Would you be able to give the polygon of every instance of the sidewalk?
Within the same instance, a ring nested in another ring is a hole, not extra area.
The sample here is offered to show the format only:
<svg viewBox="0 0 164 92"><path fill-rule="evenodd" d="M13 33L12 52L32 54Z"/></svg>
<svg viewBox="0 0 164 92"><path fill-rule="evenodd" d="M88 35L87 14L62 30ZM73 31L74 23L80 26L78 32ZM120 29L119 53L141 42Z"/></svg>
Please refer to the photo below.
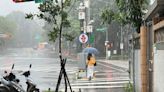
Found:
<svg viewBox="0 0 164 92"><path fill-rule="evenodd" d="M108 66L110 64L111 64L110 67L112 65L113 66L119 70L126 71L126 73L129 69L129 64L128 60L111 60L101 59L97 59L98 64L99 62L102 63L103 63ZM83 76L86 76L86 71L79 71L76 76L82 76L78 78L78 77L75 79L86 80L87 80L87 78Z"/></svg>
<svg viewBox="0 0 164 92"><path fill-rule="evenodd" d="M97 59L98 62L102 62L111 64L122 68L127 69L129 68L129 64L128 60L111 60L101 59Z"/></svg>

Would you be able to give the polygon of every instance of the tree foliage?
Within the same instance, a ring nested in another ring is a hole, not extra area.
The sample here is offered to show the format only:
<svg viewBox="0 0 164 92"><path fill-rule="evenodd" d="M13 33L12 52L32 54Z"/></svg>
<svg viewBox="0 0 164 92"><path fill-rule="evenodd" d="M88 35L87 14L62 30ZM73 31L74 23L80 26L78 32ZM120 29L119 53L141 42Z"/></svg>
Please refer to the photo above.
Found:
<svg viewBox="0 0 164 92"><path fill-rule="evenodd" d="M67 92L67 81L70 87L70 89L71 91L71 86L70 86L69 81L67 76L66 71L64 67L65 67L66 59L63 59L62 55L61 40L64 36L70 38L71 41L71 38L72 40L71 35L69 35L63 34L64 28L66 28L70 27L70 23L68 19L68 13L67 9L71 4L71 0L58 0L60 1L56 0L54 1L52 0L48 0L44 1L42 4L41 3L39 7L40 13L38 14L27 14L26 18L33 18L34 15L46 21L48 22L46 23L52 24L53 28L53 30L49 31L48 37L49 35L49 40L55 42L55 41L58 36L59 40L59 56L60 60L61 68L55 92L58 92L59 87L62 77L63 73L64 74L65 86L65 92Z"/></svg>
<svg viewBox="0 0 164 92"><path fill-rule="evenodd" d="M13 34L14 31L12 30L16 30L17 26L16 23L4 17L1 17L0 15L0 32L3 33L8 33Z"/></svg>
<svg viewBox="0 0 164 92"><path fill-rule="evenodd" d="M70 27L70 23L68 19L68 15L67 11L68 12L66 8L68 8L70 6L71 2L71 0L64 0L66 1L62 0L65 1L61 3L60 1L56 0L55 1L51 0L47 0L45 1L41 4L40 5L38 8L39 8L40 12L39 14L27 14L26 18L31 18L32 20L34 16L36 16L41 19L45 20L47 23L52 24L53 28L53 30L49 31L48 36L49 36L49 40L55 42L57 37L59 37L60 33L61 32L62 32L64 26L64 28ZM65 36L68 37L68 36L62 33L63 37Z"/></svg>
<svg viewBox="0 0 164 92"><path fill-rule="evenodd" d="M114 11L110 9L107 9L103 10L101 17L103 21L103 25L105 23L110 24L111 24L111 23L114 18Z"/></svg>
<svg viewBox="0 0 164 92"><path fill-rule="evenodd" d="M118 7L120 13L126 13L126 16L125 14L124 18L128 24L130 21L133 25L133 26L137 28L137 32L139 32L139 29L141 25L143 20L143 15L146 13L142 12L147 8L148 4L148 0L116 0L116 2L115 0L116 4Z"/></svg>
<svg viewBox="0 0 164 92"><path fill-rule="evenodd" d="M123 18L125 18L127 22L131 22L133 25L133 26L137 28L137 32L139 33L140 32L139 29L142 23L144 14L145 14L144 11L145 10L147 9L148 4L149 0L125 0L127 1L123 0L116 0L116 3L121 14L122 13L126 13L125 17Z"/></svg>
<svg viewBox="0 0 164 92"><path fill-rule="evenodd" d="M100 51L101 51L99 55L103 56L105 54L104 45L105 36L106 36L105 32L99 32L95 30L97 29L107 27L107 26L104 25L107 24L105 21L107 18L107 16L111 14L104 14L103 16L106 17L106 19L102 20L101 17L102 17L102 13L103 11L107 10L107 12L109 12L111 11L109 11L108 10L109 6L113 6L113 2L114 4L113 0L90 0L91 2L90 8L91 12L90 10L91 19L95 20L94 21L93 26L94 39L95 41L93 45L95 47ZM112 10L111 12L115 12L114 11L113 8L115 7L110 7L110 9ZM104 5L105 7L105 8L103 7ZM110 17L109 20L111 19ZM110 21L109 22L110 24Z"/></svg>
<svg viewBox="0 0 164 92"><path fill-rule="evenodd" d="M139 33L139 29L142 23L143 19L143 15L145 14L144 11L147 7L148 5L148 1L150 0L115 0L116 5L118 9L118 11L114 12L114 16L113 20L115 20L122 24L123 25L130 23L132 23L134 27L138 28L137 29L138 34ZM110 9L108 9L108 11L113 11ZM109 13L107 12L103 12L102 14L103 16L103 13ZM108 22L107 19L106 22ZM103 19L105 19L104 17Z"/></svg>
<svg viewBox="0 0 164 92"><path fill-rule="evenodd" d="M12 24L7 24L8 26L15 25L11 30L13 32L11 41L10 42L11 45L9 46L15 47L19 46L20 47L25 47L29 46L32 47L38 43L38 42L42 40L42 41L46 39L43 37L41 37L42 33L43 33L43 30L39 24L38 26L38 23L34 20L29 20L25 19L25 14L23 12L17 11L15 11L11 13L6 16L7 19L13 22L9 22ZM36 36L40 36L37 40L36 37Z"/></svg>

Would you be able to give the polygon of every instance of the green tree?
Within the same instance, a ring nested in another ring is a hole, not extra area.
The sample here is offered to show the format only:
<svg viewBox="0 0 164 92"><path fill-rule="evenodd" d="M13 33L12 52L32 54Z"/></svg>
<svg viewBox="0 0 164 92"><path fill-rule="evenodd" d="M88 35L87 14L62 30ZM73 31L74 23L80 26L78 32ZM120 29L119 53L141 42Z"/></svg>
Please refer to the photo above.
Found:
<svg viewBox="0 0 164 92"><path fill-rule="evenodd" d="M93 38L95 38L94 45L99 51L101 51L99 55L103 56L105 54L104 45L105 38L106 34L105 32L101 32L101 33L96 31L96 29L104 27L108 27L104 25L106 25L106 23L103 23L102 18L101 20L102 15L101 17L102 13L101 15L102 12L100 11L104 11L107 10L109 6L113 6L111 8L113 11L114 7L113 0L90 0L91 1L90 5L91 4L90 8L91 7L90 11L91 10L90 12L91 18L92 19L94 20L93 27L93 32L95 37ZM105 8L103 7L104 5L105 7ZM106 11L109 12L111 11ZM109 20L111 19L110 17ZM106 31L108 30L103 30Z"/></svg>
<svg viewBox="0 0 164 92"><path fill-rule="evenodd" d="M144 11L145 10L147 9L148 4L149 0L115 0L115 3L117 7L117 11L114 12L113 20L117 21L118 22L122 25L131 24L133 24L134 27L137 28L137 32L139 33L140 31L139 29L142 23L144 14L145 14ZM111 13L112 12L107 12L105 11L101 14L103 15ZM112 11L113 10L109 8L108 11ZM105 17L102 18L105 19ZM107 20L106 21L107 23Z"/></svg>
<svg viewBox="0 0 164 92"><path fill-rule="evenodd" d="M113 10L109 9L105 9L105 11L104 9L101 16L103 24L111 24L112 20L114 20L114 14Z"/></svg>
<svg viewBox="0 0 164 92"><path fill-rule="evenodd" d="M67 8L69 8L71 4L71 0L53 0L55 1L51 0L48 0L44 1L44 2L40 4L39 8L40 12L39 14L27 14L26 18L32 18L33 20L34 15L35 15L41 19L43 19L48 23L53 24L52 27L53 25L53 30L49 31L48 36L49 36L49 40L53 42L55 42L57 37L58 39L59 37L59 56L61 63L60 61L61 65L61 69L57 85L56 90L55 92L58 92L58 90L62 76L62 74L64 74L65 84L65 88L66 92L67 92L67 82L68 78L64 67L66 62L66 59L63 59L62 52L61 43L61 39L64 37L68 37L70 36L71 38L71 35L64 35L63 37L64 32L63 32L65 27L66 28L70 27L70 23L68 19L68 13L69 9ZM72 90L71 88L70 86L70 90ZM68 82L69 84L69 81Z"/></svg>
<svg viewBox="0 0 164 92"><path fill-rule="evenodd" d="M10 35L9 37L11 37L7 40L3 39L2 38L0 43L1 45L5 43L5 47L11 46L13 44L11 44L13 40L13 36L16 34L14 33L17 28L17 26L15 22L5 17L0 16L0 33Z"/></svg>
<svg viewBox="0 0 164 92"><path fill-rule="evenodd" d="M3 33L8 33L13 34L14 31L12 30L16 30L17 27L15 22L12 21L4 17L0 16L0 32Z"/></svg>
<svg viewBox="0 0 164 92"><path fill-rule="evenodd" d="M35 44L36 46L39 40L43 40L42 38L44 37L40 37L40 39L35 39L37 35L41 36L43 31L43 30L39 24L38 26L38 22L37 24L36 20L29 20L25 19L25 15L26 16L23 12L18 11L14 11L16 12L13 12L7 15L6 18L9 20L14 22L16 26L16 27L15 31L13 28L12 33L13 31L11 46L14 47L18 47L16 46L23 47L33 47Z"/></svg>
<svg viewBox="0 0 164 92"><path fill-rule="evenodd" d="M115 2L118 8L118 13L116 14L119 14L120 19L117 20L124 20L120 22L123 24L127 24L129 23L133 24L133 26L137 28L137 32L139 33L140 31L139 29L142 23L144 14L145 14L144 11L145 10L147 9L149 0L115 0ZM117 16L116 18L118 18Z"/></svg>

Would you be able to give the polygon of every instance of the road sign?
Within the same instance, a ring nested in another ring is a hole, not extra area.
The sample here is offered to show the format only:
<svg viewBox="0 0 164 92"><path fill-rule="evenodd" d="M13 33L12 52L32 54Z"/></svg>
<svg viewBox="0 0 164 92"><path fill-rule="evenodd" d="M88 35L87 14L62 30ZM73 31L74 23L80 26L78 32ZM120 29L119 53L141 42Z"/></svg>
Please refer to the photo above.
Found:
<svg viewBox="0 0 164 92"><path fill-rule="evenodd" d="M79 20L84 19L85 19L85 12L79 12Z"/></svg>
<svg viewBox="0 0 164 92"><path fill-rule="evenodd" d="M88 40L88 36L85 34L81 34L79 37L79 41L82 43L86 43Z"/></svg>
<svg viewBox="0 0 164 92"><path fill-rule="evenodd" d="M89 0L84 0L84 3L85 7L89 8L90 3Z"/></svg>
<svg viewBox="0 0 164 92"><path fill-rule="evenodd" d="M79 20L81 20L85 19L85 6L81 5L79 8Z"/></svg>
<svg viewBox="0 0 164 92"><path fill-rule="evenodd" d="M35 3L40 3L44 2L44 0L35 0Z"/></svg>
<svg viewBox="0 0 164 92"><path fill-rule="evenodd" d="M120 43L120 49L123 49L124 48L123 43Z"/></svg>
<svg viewBox="0 0 164 92"><path fill-rule="evenodd" d="M93 26L92 25L88 25L87 28L87 32L89 33L93 32Z"/></svg>
<svg viewBox="0 0 164 92"><path fill-rule="evenodd" d="M104 27L105 28L97 28L96 31L103 32L104 32L108 29Z"/></svg>
<svg viewBox="0 0 164 92"><path fill-rule="evenodd" d="M109 42L110 41L105 41L105 46L107 46Z"/></svg>

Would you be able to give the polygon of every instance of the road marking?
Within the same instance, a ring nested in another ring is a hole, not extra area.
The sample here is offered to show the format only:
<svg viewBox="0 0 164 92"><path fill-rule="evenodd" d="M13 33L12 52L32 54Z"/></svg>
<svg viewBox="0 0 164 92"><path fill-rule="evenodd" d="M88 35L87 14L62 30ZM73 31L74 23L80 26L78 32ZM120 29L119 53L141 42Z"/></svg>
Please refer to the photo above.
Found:
<svg viewBox="0 0 164 92"><path fill-rule="evenodd" d="M129 76L128 73L119 73L111 72L113 75L123 76L127 76L128 77ZM99 76L108 74L110 72L105 72L103 73L96 73L96 76Z"/></svg>
<svg viewBox="0 0 164 92"><path fill-rule="evenodd" d="M79 83L71 84L72 86L76 86L89 85L97 85L95 84L100 85L105 84L103 85L107 84L105 85L110 84L125 84L130 82L128 81L123 81L115 82L117 81L113 82L115 81L111 82L93 82L83 83Z"/></svg>
<svg viewBox="0 0 164 92"><path fill-rule="evenodd" d="M20 60L19 59L23 60L27 60L31 59L29 60L33 59L37 60L40 59L44 59L48 60L46 59L50 60L50 59L54 60L56 58L41 58L29 57L11 57L12 59L16 59ZM0 58L0 59L4 59L5 58Z"/></svg>
<svg viewBox="0 0 164 92"><path fill-rule="evenodd" d="M97 80L97 78L90 81L95 82L112 82L116 81L114 82L123 81L129 81L129 78L125 77L127 78L123 77L125 78L116 78L115 80L115 78L111 80L110 80L107 78L99 78ZM80 79L76 80L76 83L82 83L89 82L88 79Z"/></svg>
<svg viewBox="0 0 164 92"><path fill-rule="evenodd" d="M80 89L78 88L85 89L83 88L87 89L100 88L122 88L126 86L106 86L102 85L104 86L72 86L72 89Z"/></svg>
<svg viewBox="0 0 164 92"><path fill-rule="evenodd" d="M111 66L100 63L97 64L110 68L111 68L115 70L117 70L121 72L125 72L125 70L115 68Z"/></svg>

